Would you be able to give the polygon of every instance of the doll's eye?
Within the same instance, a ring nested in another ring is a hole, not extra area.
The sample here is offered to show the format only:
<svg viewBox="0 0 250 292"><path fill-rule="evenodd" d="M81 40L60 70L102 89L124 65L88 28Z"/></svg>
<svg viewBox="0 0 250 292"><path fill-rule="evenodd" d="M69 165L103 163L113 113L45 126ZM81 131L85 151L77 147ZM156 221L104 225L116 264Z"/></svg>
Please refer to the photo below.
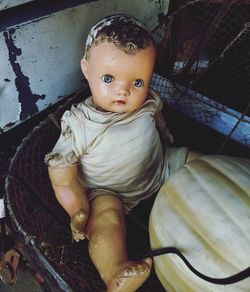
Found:
<svg viewBox="0 0 250 292"><path fill-rule="evenodd" d="M134 81L133 84L135 87L141 87L145 84L144 83L141 79L138 79Z"/></svg>
<svg viewBox="0 0 250 292"><path fill-rule="evenodd" d="M111 83L113 80L114 79L113 76L109 75L103 75L102 77L102 81L106 83Z"/></svg>

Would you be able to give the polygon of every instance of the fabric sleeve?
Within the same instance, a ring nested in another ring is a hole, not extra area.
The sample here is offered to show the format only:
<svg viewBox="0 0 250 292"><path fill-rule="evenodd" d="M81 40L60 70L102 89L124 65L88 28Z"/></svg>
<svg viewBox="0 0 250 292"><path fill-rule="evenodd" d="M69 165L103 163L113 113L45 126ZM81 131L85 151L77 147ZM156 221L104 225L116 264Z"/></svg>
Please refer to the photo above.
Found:
<svg viewBox="0 0 250 292"><path fill-rule="evenodd" d="M73 150L73 134L70 126L67 121L68 120L67 118L70 113L71 112L67 111L63 114L63 116L61 120L61 134L52 151L46 154L44 160L47 165L51 167L66 167L71 166L78 163L78 159L74 151Z"/></svg>
<svg viewBox="0 0 250 292"><path fill-rule="evenodd" d="M173 143L173 138L172 134L171 134L169 129L166 124L166 120L165 119L162 112L163 106L163 104L161 100L157 111L156 112L155 116L156 126L159 132L161 139L163 143L168 145Z"/></svg>

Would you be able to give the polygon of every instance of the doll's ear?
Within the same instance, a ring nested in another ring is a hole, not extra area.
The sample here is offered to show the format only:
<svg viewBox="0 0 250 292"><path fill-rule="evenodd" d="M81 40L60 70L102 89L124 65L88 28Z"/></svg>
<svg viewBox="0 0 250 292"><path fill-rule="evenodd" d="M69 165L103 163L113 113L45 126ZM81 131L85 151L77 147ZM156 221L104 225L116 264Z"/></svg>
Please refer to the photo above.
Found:
<svg viewBox="0 0 250 292"><path fill-rule="evenodd" d="M82 58L81 61L81 68L82 72L84 75L87 80L88 78L88 63L86 59L84 58Z"/></svg>

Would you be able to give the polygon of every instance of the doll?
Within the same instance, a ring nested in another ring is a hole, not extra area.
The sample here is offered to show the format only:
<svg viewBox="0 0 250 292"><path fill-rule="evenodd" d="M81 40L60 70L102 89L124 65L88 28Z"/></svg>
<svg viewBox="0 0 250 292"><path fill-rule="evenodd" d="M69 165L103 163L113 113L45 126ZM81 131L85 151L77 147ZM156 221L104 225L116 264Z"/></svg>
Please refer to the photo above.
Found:
<svg viewBox="0 0 250 292"><path fill-rule="evenodd" d="M126 239L125 216L136 205L142 200L147 198L157 191L169 175L169 161L174 160L169 154L168 145L172 139L161 113L162 104L157 94L148 88L155 64L156 51L152 37L146 28L137 20L127 15L112 15L101 20L92 28L87 39L84 56L81 61L81 70L88 81L91 92L91 96L64 113L61 122L61 135L54 148L45 158L48 168L49 176L57 199L69 215L71 220L72 237L77 241L82 240L86 237L89 241L89 254L107 287L107 291L136 291L144 282L150 274L152 260L148 258L137 262L129 260L126 249ZM187 155L187 148L179 148L177 158L177 169L185 163Z"/></svg>

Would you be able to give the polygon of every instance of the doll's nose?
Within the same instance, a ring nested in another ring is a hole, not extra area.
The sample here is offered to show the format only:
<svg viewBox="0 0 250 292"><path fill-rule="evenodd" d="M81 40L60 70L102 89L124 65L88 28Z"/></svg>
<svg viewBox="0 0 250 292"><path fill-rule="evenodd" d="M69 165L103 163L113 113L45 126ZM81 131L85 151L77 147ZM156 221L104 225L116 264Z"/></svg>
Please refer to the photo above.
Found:
<svg viewBox="0 0 250 292"><path fill-rule="evenodd" d="M129 93L127 90L121 90L123 91L119 91L118 96L118 97L123 99L124 98L128 97Z"/></svg>
<svg viewBox="0 0 250 292"><path fill-rule="evenodd" d="M117 95L122 98L123 96L124 98L127 97L129 94L129 90L127 86L126 85L123 85L119 86L119 87L117 91Z"/></svg>

